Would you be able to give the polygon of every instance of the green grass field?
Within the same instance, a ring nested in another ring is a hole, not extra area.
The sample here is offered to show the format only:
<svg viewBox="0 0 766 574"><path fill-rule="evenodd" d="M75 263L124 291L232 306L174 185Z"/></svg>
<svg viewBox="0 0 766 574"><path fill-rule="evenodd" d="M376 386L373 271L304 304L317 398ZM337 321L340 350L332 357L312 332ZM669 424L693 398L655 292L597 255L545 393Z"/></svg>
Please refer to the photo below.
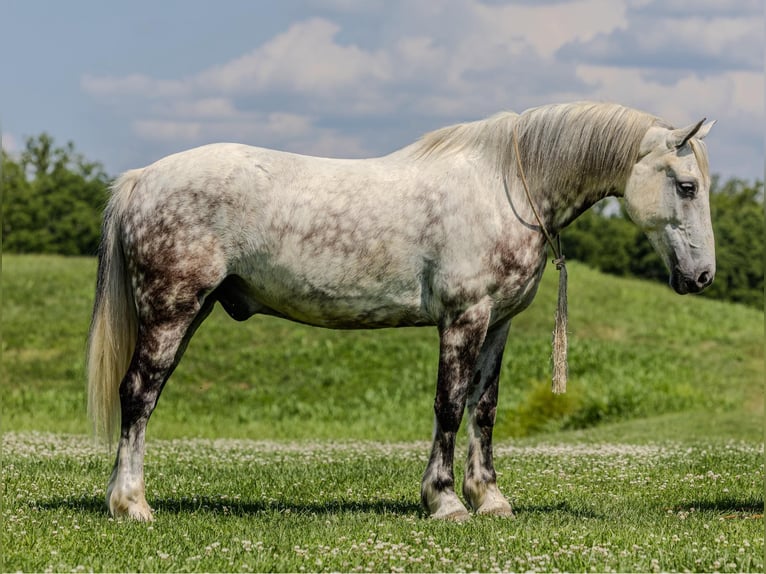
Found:
<svg viewBox="0 0 766 574"><path fill-rule="evenodd" d="M663 286L604 276L578 264L570 264L570 382L567 394L553 397L549 390L550 333L555 305L556 274L549 269L534 305L514 321L503 366L496 435L499 484L515 506L516 520L476 518L462 525L430 521L418 508L419 482L428 455L438 342L431 328L336 333L259 316L237 324L218 309L199 331L164 393L149 425L146 467L148 496L157 520L151 525L109 520L102 502L113 455L89 437L85 409L83 356L95 280L95 260L84 258L4 256L2 292L3 376L3 571L141 570L146 571L610 571L763 571L763 445L764 317L755 309L691 297L679 297Z"/></svg>

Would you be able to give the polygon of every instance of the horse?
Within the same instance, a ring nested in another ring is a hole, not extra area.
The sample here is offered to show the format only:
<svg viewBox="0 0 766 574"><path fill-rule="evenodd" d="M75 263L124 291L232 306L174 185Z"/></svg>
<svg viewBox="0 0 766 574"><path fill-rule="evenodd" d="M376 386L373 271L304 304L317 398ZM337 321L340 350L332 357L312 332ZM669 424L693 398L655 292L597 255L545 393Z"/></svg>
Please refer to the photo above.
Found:
<svg viewBox="0 0 766 574"><path fill-rule="evenodd" d="M436 326L440 338L431 453L421 483L421 503L432 518L462 520L472 516L455 491L453 463L456 434L467 409L468 451L462 491L466 504L477 514L512 516L511 505L498 488L492 446L501 362L512 318L531 304L545 267L548 249L543 231L555 237L589 207L607 196L622 197L629 217L644 231L669 270L671 287L679 294L700 292L713 281L715 270L714 241L710 218L708 155L703 141L714 121L676 128L654 115L613 103L578 102L540 106L518 113L506 111L485 119L441 128L388 155L367 159L320 158L231 143L211 144L170 155L142 169L127 171L115 180L104 214L94 305L88 344L88 409L97 433L120 438L106 497L110 514L145 521L154 520L144 492L145 429L163 388L195 332L217 302L238 322L260 313L329 329L367 329L412 326ZM520 181L529 182L526 195Z"/></svg>

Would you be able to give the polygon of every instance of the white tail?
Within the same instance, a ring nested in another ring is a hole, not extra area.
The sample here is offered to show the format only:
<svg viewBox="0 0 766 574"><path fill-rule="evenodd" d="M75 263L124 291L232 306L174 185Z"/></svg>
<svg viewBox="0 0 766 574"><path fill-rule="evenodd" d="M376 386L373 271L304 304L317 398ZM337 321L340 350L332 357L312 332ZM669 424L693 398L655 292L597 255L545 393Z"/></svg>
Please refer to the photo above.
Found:
<svg viewBox="0 0 766 574"><path fill-rule="evenodd" d="M137 318L132 286L126 269L120 232L122 210L138 179L142 170L133 170L125 173L116 180L112 187L112 196L105 211L99 260L95 300L89 335L87 359L88 381L88 413L96 433L111 441L119 427L120 413L119 386L129 366L135 347L137 331Z"/></svg>

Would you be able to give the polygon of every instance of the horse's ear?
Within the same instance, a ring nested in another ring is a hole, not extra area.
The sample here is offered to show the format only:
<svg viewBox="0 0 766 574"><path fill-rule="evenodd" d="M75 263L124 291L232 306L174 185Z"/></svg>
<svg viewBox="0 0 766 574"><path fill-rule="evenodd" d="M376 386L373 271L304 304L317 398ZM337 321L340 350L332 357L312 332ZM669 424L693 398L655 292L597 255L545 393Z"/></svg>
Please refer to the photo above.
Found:
<svg viewBox="0 0 766 574"><path fill-rule="evenodd" d="M678 149L684 146L691 138L696 136L699 139L704 138L712 127L715 121L703 125L706 119L705 117L697 123L671 131L667 138L667 144L670 149Z"/></svg>
<svg viewBox="0 0 766 574"><path fill-rule="evenodd" d="M695 136L698 139L704 139L707 135L716 122L716 120L713 120L703 125L702 125Z"/></svg>

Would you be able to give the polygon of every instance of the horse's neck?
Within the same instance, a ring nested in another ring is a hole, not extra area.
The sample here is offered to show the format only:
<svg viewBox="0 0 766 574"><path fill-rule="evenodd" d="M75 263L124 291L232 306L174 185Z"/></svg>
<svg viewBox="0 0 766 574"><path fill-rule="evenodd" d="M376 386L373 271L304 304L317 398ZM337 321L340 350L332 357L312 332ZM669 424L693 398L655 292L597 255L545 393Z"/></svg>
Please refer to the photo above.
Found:
<svg viewBox="0 0 766 574"><path fill-rule="evenodd" d="M552 235L557 234L598 202L607 197L620 195L622 183L605 181L582 181L571 184L564 189L545 189L543 185L536 185L536 182L529 182L530 193L543 221L543 223Z"/></svg>
<svg viewBox="0 0 766 574"><path fill-rule="evenodd" d="M601 110L588 103L583 109L564 107L572 113L564 118L560 109L545 110L527 119L527 123L519 126L521 152L514 155L522 160L517 171L526 170L531 192L545 214L546 225L556 233L564 228L586 210L605 197L622 195L643 134L655 119L623 108ZM508 165L509 170L514 170L517 165Z"/></svg>
<svg viewBox="0 0 766 574"><path fill-rule="evenodd" d="M515 198L527 207L523 210L534 216L536 223L541 224L554 236L599 201L609 196L620 195L625 183L624 181L615 181L615 175L613 174L598 178L586 175L576 168L565 167L574 177L561 178L551 177L549 173L539 177L524 176L523 167L517 164L511 167L515 172L516 186Z"/></svg>

